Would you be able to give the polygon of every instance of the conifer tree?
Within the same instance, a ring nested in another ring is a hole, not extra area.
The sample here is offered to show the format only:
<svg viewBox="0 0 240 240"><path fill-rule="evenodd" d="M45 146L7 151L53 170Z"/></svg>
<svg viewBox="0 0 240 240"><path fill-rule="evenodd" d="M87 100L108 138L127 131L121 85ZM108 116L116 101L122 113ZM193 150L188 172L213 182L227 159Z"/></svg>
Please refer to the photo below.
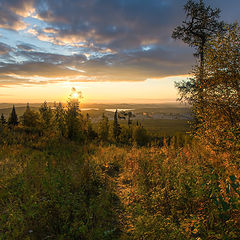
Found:
<svg viewBox="0 0 240 240"><path fill-rule="evenodd" d="M129 127L132 123L131 118L133 116L132 112L128 112L128 125Z"/></svg>
<svg viewBox="0 0 240 240"><path fill-rule="evenodd" d="M11 125L15 126L18 125L18 118L16 112L14 104L12 110L12 111L10 115L8 120L8 124Z"/></svg>
<svg viewBox="0 0 240 240"><path fill-rule="evenodd" d="M124 144L127 145L131 145L132 143L133 128L129 126L128 127L126 126L122 126L121 128L121 132L119 136L119 141Z"/></svg>
<svg viewBox="0 0 240 240"><path fill-rule="evenodd" d="M134 129L133 133L133 137L134 141L138 144L136 145L142 146L147 145L148 141L149 141L149 137L147 133L147 131L143 126L139 125L137 125Z"/></svg>
<svg viewBox="0 0 240 240"><path fill-rule="evenodd" d="M99 124L98 132L99 134L99 138L104 141L107 141L108 140L109 132L109 122L108 117L105 116L103 112L102 118Z"/></svg>
<svg viewBox="0 0 240 240"><path fill-rule="evenodd" d="M70 100L69 102L68 100L66 115L66 120L67 136L70 140L83 141L85 137L84 134L84 126L83 117L79 108L79 101L77 100Z"/></svg>
<svg viewBox="0 0 240 240"><path fill-rule="evenodd" d="M119 136L121 132L121 128L118 122L118 113L116 109L114 116L113 129L113 133L115 141L118 141Z"/></svg>
<svg viewBox="0 0 240 240"><path fill-rule="evenodd" d="M41 107L39 109L42 125L42 128L45 130L49 130L52 126L53 117L53 113L51 107L49 106L48 105L46 101L41 105Z"/></svg>
<svg viewBox="0 0 240 240"><path fill-rule="evenodd" d="M175 84L178 89L182 100L183 96L187 96L189 92L196 92L199 97L198 101L203 101L202 92L202 84L204 76L204 55L206 46L209 40L215 37L216 35L225 31L225 25L223 21L218 21L221 12L219 8L214 9L209 6L205 5L203 0L199 0L199 3L192 0L188 0L184 7L186 18L182 25L175 28L171 36L175 39L181 39L190 46L196 48L195 56L200 58L200 73L199 78L193 82L185 81Z"/></svg>
<svg viewBox="0 0 240 240"><path fill-rule="evenodd" d="M90 116L87 112L86 117L86 121L85 119L86 125L85 123L86 127L85 125L86 130L84 131L86 131L88 140L92 140L96 138L98 135L94 130L93 127L93 125L92 125Z"/></svg>
<svg viewBox="0 0 240 240"><path fill-rule="evenodd" d="M194 101L193 108L199 118L204 120L198 126L198 130L196 133L206 141L204 142L210 144L215 148L221 149L225 152L228 151L232 153L239 151L240 134L240 27L236 22L236 24L228 26L225 34L217 36L217 37L209 42L205 52L205 80L202 84L203 94L204 101L200 102L198 101ZM200 71L197 67L194 75L195 79L199 78Z"/></svg>
<svg viewBox="0 0 240 240"><path fill-rule="evenodd" d="M90 120L90 116L87 112L86 117L87 121L89 121Z"/></svg>
<svg viewBox="0 0 240 240"><path fill-rule="evenodd" d="M22 124L27 127L37 127L39 122L39 114L36 112L30 109L29 103L27 103L26 109L22 117Z"/></svg>
<svg viewBox="0 0 240 240"><path fill-rule="evenodd" d="M57 103L59 104L55 104L55 121L56 127L59 132L60 136L64 136L64 135L66 131L66 124L65 122L66 112L61 103Z"/></svg>
<svg viewBox="0 0 240 240"><path fill-rule="evenodd" d="M188 0L184 7L186 18L182 25L175 28L171 36L175 39L180 39L186 43L190 46L195 48L196 50L194 54L199 60L199 65L198 69L199 73L197 78L191 78L185 81L174 83L178 90L180 96L179 100L187 100L189 104L194 104L197 102L200 107L197 111L203 111L202 105L204 104L203 89L205 70L204 71L205 59L205 53L208 42L219 34L223 34L226 30L225 29L225 25L223 21L219 21L220 13L221 12L219 8L214 9L210 6L206 6L203 0L199 0L199 3L192 0ZM198 117L194 111L195 117L195 127L196 127L204 120Z"/></svg>
<svg viewBox="0 0 240 240"><path fill-rule="evenodd" d="M203 0L199 0L199 3L192 0L188 0L184 7L185 12L186 14L186 18L182 25L175 28L171 36L175 39L181 39L190 46L196 48L195 56L200 57L200 65L202 66L204 63L204 49L208 41L219 33L224 32L224 21L218 21L221 12L219 8L214 9L209 6L205 5Z"/></svg>
<svg viewBox="0 0 240 240"><path fill-rule="evenodd" d="M6 120L3 113L1 115L1 120L0 120L2 125L5 125L6 124Z"/></svg>
<svg viewBox="0 0 240 240"><path fill-rule="evenodd" d="M29 103L27 103L26 110L26 111L30 111L30 107Z"/></svg>

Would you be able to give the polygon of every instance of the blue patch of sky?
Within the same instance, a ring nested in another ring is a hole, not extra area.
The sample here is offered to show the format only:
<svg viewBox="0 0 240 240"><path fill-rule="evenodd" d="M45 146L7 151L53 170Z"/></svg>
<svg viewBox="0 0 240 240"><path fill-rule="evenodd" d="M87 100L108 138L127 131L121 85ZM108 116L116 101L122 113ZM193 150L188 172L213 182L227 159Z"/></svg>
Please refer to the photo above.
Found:
<svg viewBox="0 0 240 240"><path fill-rule="evenodd" d="M135 53L143 51L149 51L157 47L155 46L157 45L143 45L137 48L123 50L123 53L128 54Z"/></svg>
<svg viewBox="0 0 240 240"><path fill-rule="evenodd" d="M24 19L24 21L28 26L26 29L18 31L9 30L0 28L0 42L2 42L8 45L12 48L16 48L20 43L29 44L35 46L38 51L52 53L57 54L61 53L63 55L72 55L73 51L75 52L79 52L79 48L74 47L70 46L63 46L54 44L50 42L40 40L34 35L28 32L26 32L30 29L38 29L40 30L49 27L45 22L35 18L29 17L28 17Z"/></svg>
<svg viewBox="0 0 240 240"><path fill-rule="evenodd" d="M42 41L40 40L35 36L30 33L27 33L26 30L15 32L17 31L13 31L4 29L0 29L0 34L3 36L0 38L0 42L4 43L10 46L14 53L14 49L16 49L18 44L27 44L35 46L36 50L36 51L56 54L67 55L72 55L74 51L74 53L79 52L79 49L75 47L68 46L64 46L56 45L52 43L46 41Z"/></svg>
<svg viewBox="0 0 240 240"><path fill-rule="evenodd" d="M2 29L0 27L0 41L8 45L12 48L11 57L14 58L16 62L23 62L29 60L24 57L18 54L14 54L17 52L17 45L22 44L30 45L35 46L36 51L70 56L74 54L81 54L88 53L90 56L87 58L100 58L107 55L111 54L111 53L94 50L90 48L73 46L68 44L64 45L58 45L51 42L45 41L39 39L34 35L28 32L28 30L33 29L38 30L36 31L42 32L46 28L51 27L47 23L39 19L32 17L26 17L23 21L27 24L27 28L23 30L17 31ZM113 25L113 30L115 29Z"/></svg>
<svg viewBox="0 0 240 240"><path fill-rule="evenodd" d="M146 46L142 46L142 50L144 51L148 51L152 49L153 47L150 45L144 45Z"/></svg>
<svg viewBox="0 0 240 240"><path fill-rule="evenodd" d="M44 28L48 27L48 24L45 22L37 18L31 17L26 17L25 19L24 17L24 22L27 24L31 27L33 26L39 28Z"/></svg>

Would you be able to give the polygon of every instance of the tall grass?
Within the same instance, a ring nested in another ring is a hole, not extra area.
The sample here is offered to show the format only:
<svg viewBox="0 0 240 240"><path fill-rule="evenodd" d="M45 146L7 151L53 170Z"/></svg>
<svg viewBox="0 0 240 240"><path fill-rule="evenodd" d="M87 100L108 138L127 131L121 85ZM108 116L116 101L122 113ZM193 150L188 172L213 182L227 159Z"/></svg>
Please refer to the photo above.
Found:
<svg viewBox="0 0 240 240"><path fill-rule="evenodd" d="M240 178L239 165L232 158L231 154L214 152L211 148L205 146L200 142L195 141L183 147L178 147L174 144L157 147L135 147L99 146L92 144L82 146L66 140L52 140L44 137L36 141L29 137L27 142L6 144L2 143L0 153L0 239L122 239L199 239L239 239L240 220Z"/></svg>
<svg viewBox="0 0 240 240"><path fill-rule="evenodd" d="M91 164L86 150L72 143L65 142L59 145L44 147L40 150L34 150L29 148L16 145L3 147L0 154L0 200L0 239L107 239L111 239L117 235L118 224L114 209L114 194L110 186L106 181L104 177L98 169L96 164Z"/></svg>
<svg viewBox="0 0 240 240"><path fill-rule="evenodd" d="M101 148L95 156L95 161L104 163L107 169L111 169L115 166L118 166L118 176L115 180L115 184L116 193L119 197L124 210L120 216L122 224L122 231L126 234L123 239L239 239L240 221L240 179L239 166L233 163L229 155L225 154L217 154L199 143L195 142L190 146L186 146L180 149L172 146L160 148L137 148L125 149L113 147Z"/></svg>

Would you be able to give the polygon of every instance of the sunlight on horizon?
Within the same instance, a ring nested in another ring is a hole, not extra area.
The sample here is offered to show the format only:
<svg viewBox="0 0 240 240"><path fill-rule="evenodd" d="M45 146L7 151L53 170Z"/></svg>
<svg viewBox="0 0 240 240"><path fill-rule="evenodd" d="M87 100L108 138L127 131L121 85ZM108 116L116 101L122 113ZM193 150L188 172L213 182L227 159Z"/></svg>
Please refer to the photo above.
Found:
<svg viewBox="0 0 240 240"><path fill-rule="evenodd" d="M85 103L149 103L172 102L176 101L177 97L177 90L174 86L174 82L183 80L189 77L189 75L182 75L178 76L174 76L157 79L148 79L144 81L134 82L72 82L68 81L59 83L55 83L43 85L38 84L34 85L17 85L5 88L5 87L0 88L5 93L0 95L0 102L10 102L23 103L27 101L33 103L46 101L53 102L53 101L60 102L66 102L69 97L75 99L80 98L80 102Z"/></svg>

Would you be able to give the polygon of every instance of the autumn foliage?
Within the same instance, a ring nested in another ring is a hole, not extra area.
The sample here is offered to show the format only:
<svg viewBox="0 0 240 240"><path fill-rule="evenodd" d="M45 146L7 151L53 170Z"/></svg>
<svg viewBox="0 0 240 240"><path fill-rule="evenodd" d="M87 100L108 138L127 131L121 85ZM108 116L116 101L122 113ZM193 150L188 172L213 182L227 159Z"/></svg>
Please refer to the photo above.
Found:
<svg viewBox="0 0 240 240"><path fill-rule="evenodd" d="M186 81L177 84L181 99L190 102L195 117L191 134L191 140L165 137L161 143L154 141L143 126L134 124L129 120L128 126L120 126L116 110L113 122L103 115L95 129L89 116L81 113L78 101L69 101L65 107L60 103L50 107L45 101L38 111L33 111L28 104L24 114L18 119L14 106L8 122L2 114L0 125L0 239L81 239L92 240L129 239L138 240L195 239L200 240L221 239L238 240L240 235L240 148L240 27L236 24L227 26L224 33L219 34L205 42L200 50L204 52L204 59L194 68L193 77Z"/></svg>

